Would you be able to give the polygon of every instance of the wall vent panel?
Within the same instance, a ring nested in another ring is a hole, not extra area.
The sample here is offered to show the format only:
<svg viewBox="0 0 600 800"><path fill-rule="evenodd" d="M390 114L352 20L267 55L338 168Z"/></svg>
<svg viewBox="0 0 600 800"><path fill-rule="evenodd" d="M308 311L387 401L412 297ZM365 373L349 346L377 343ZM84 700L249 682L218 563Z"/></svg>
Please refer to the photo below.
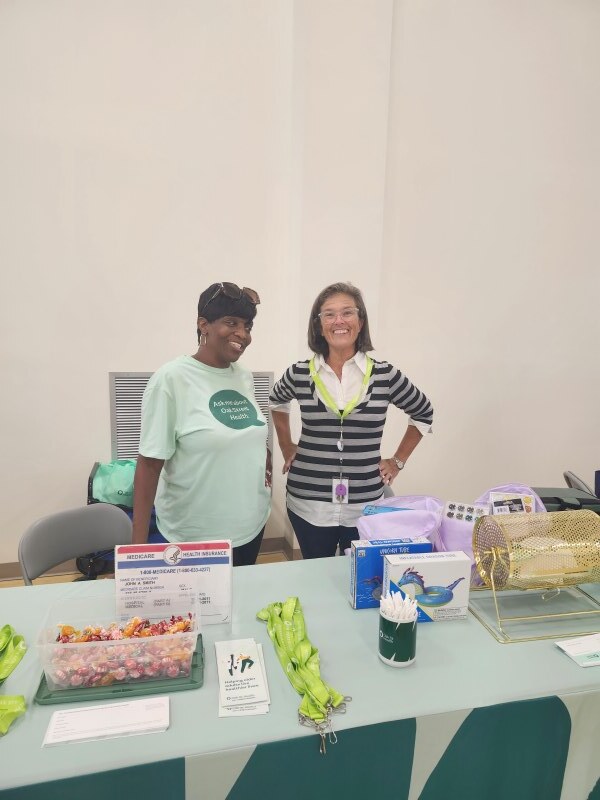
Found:
<svg viewBox="0 0 600 800"><path fill-rule="evenodd" d="M143 394L152 372L110 372L109 379L111 422L111 459L137 459L141 427L141 407ZM253 372L255 400L268 421L268 443L271 450L273 445L272 422L268 407L268 400L273 384L274 376L273 372Z"/></svg>

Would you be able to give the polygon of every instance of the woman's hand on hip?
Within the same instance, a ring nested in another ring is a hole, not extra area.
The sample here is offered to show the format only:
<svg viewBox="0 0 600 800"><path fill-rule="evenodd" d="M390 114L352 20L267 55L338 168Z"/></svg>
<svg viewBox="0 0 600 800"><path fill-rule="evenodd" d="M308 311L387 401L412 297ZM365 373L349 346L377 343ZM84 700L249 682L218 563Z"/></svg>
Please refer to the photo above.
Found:
<svg viewBox="0 0 600 800"><path fill-rule="evenodd" d="M400 471L397 465L393 459L382 459L379 464L379 467L381 478L384 484L389 485L393 482L394 478L398 475Z"/></svg>
<svg viewBox="0 0 600 800"><path fill-rule="evenodd" d="M298 447L295 443L291 443L285 446L282 450L282 454L284 459L284 465L282 470L282 474L284 474L290 470L291 465L296 457Z"/></svg>

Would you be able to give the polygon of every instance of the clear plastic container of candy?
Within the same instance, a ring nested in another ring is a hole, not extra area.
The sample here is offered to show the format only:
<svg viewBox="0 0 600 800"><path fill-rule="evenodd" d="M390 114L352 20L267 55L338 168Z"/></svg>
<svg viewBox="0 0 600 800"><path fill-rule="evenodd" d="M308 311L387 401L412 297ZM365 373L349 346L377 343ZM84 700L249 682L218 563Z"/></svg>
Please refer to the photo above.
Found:
<svg viewBox="0 0 600 800"><path fill-rule="evenodd" d="M114 597L101 597L60 601L50 607L38 639L38 649L48 688L52 691L101 686L138 683L149 680L165 680L189 676L200 625L195 596L187 594L156 597L134 612L117 614Z"/></svg>

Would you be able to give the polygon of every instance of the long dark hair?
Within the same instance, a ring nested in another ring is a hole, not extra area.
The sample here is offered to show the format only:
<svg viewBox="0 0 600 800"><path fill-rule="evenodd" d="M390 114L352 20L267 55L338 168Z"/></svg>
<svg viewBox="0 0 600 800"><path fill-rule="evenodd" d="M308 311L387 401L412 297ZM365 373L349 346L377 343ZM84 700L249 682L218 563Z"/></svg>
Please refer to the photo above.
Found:
<svg viewBox="0 0 600 800"><path fill-rule="evenodd" d="M328 286L320 292L312 306L308 326L308 345L312 352L328 357L329 347L322 333L322 324L318 315L324 302L335 294L346 294L352 297L359 312L359 316L363 324L356 341L356 351L367 352L374 349L370 336L368 317L364 301L360 290L348 282L338 282Z"/></svg>

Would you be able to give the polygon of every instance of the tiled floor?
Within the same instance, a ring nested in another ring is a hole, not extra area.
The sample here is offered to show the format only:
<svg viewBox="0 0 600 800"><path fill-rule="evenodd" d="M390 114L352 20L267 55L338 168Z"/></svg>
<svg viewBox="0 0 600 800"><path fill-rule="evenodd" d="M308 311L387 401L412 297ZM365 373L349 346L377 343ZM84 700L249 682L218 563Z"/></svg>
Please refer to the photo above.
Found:
<svg viewBox="0 0 600 800"><path fill-rule="evenodd" d="M56 583L73 581L76 577L81 577L80 573L66 573L66 574L46 576L36 580L36 583ZM261 564L268 563L273 563L288 560L284 551L277 551L275 552L263 553L258 556L257 563ZM0 580L0 588L23 586L23 582L20 578L15 580Z"/></svg>
<svg viewBox="0 0 600 800"><path fill-rule="evenodd" d="M267 553L259 554L257 561L258 564L267 563L272 563L284 561L287 561L288 559L286 555L283 551L276 551Z"/></svg>

